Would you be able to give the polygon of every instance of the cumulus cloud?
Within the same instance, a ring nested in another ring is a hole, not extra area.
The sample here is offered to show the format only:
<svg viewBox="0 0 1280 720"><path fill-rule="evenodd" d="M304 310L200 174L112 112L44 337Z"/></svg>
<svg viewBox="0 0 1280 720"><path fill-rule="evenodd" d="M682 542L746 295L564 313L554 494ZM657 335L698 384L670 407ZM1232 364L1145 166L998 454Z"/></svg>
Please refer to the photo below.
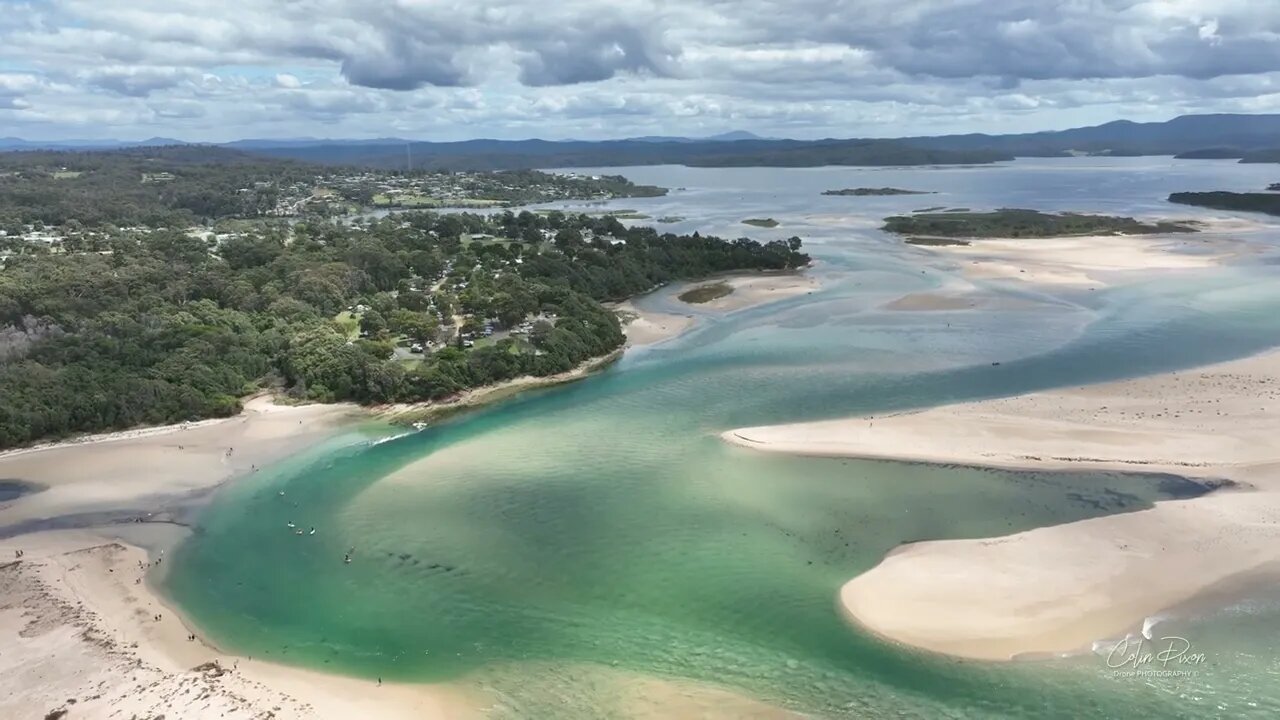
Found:
<svg viewBox="0 0 1280 720"><path fill-rule="evenodd" d="M510 49L520 55L521 77L533 85L567 84L605 80L620 72L665 73L674 49L665 43L663 34L673 13L660 9L657 0L603 5L574 0L562 4L525 0L405 0L374 4L359 0L276 0L238 4L205 0L130 0L105 4L95 0L50 0L66 26L51 25L16 31L14 36L49 53L70 45L118 62L137 62L144 55L171 51L174 63L197 63L211 54L233 64L272 58L336 62L343 76L355 85L404 91L428 85L449 87L477 83L484 76L464 60L476 48Z"/></svg>
<svg viewBox="0 0 1280 720"><path fill-rule="evenodd" d="M84 78L89 85L123 95L134 97L145 97L156 91L172 88L191 77L192 73L187 69L167 67L124 66L113 66L93 70L85 73Z"/></svg>
<svg viewBox="0 0 1280 720"><path fill-rule="evenodd" d="M992 129L985 112L1020 129L1121 115L1277 107L1275 73L1280 67L1280 4L1249 0L620 0L386 0L30 0L8 5L0 20L7 70L0 74L0 121L19 125L113 123L147 134L166 124L203 134L222 132L297 134L313 122L360 134L577 134L718 132L747 122L766 134L782 128L810 136L872 134L951 123L954 130Z"/></svg>

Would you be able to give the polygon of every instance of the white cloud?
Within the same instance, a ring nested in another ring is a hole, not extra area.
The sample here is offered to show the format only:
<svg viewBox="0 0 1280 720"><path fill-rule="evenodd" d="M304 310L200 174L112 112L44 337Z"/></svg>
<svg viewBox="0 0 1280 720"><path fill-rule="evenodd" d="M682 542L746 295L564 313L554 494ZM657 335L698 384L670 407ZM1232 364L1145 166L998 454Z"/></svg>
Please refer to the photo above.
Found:
<svg viewBox="0 0 1280 720"><path fill-rule="evenodd" d="M85 130L135 137L162 134L209 140L250 135L346 134L360 136L396 133L426 138L474 136L605 136L713 132L743 127L763 133L808 136L888 135L931 130L1024 130L1138 114L1140 120L1182 112L1274 107L1280 58L1280 4L1240 0L685 0L559 0L395 0L47 0L9 4L0 21L7 71L0 74L0 123L40 134Z"/></svg>

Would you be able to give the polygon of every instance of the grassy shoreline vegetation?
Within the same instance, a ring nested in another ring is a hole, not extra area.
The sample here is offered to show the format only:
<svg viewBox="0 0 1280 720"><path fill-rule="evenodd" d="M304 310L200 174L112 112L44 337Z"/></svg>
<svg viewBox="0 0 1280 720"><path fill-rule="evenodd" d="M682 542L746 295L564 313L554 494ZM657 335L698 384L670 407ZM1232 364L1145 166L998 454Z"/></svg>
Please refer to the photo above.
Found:
<svg viewBox="0 0 1280 720"><path fill-rule="evenodd" d="M780 226L779 222L772 218L752 218L741 221L743 224L761 228L774 228Z"/></svg>
<svg viewBox="0 0 1280 720"><path fill-rule="evenodd" d="M729 295L734 292L733 286L726 282L722 281L702 285L692 288L678 295L679 301L691 304L703 304Z"/></svg>
<svg viewBox="0 0 1280 720"><path fill-rule="evenodd" d="M345 221L314 214L299 218L242 220L225 233L181 224L191 210L163 193L148 205L155 221L121 228L91 213L56 226L35 224L42 213L79 208L75 182L96 172L87 168L83 175L40 187L70 189L31 205L7 201L1 222L22 232L2 237L6 251L0 277L0 449L75 434L233 415L240 410L240 398L269 388L299 401L381 404L440 401L523 376L553 377L615 352L626 342L615 314L600 304L648 291L657 285L733 271L794 269L809 263L798 238L768 242L661 233L649 227L625 227L616 217L509 211L488 215L407 211L384 218ZM241 175L202 167L184 181L220 222L242 209ZM328 169L266 165L303 183Z"/></svg>
<svg viewBox="0 0 1280 720"><path fill-rule="evenodd" d="M932 191L920 191L910 190L888 187L880 188L849 188L823 191L822 195L827 196L883 196L914 195L937 194Z"/></svg>
<svg viewBox="0 0 1280 720"><path fill-rule="evenodd" d="M886 218L883 230L910 237L917 244L940 244L932 241L941 238L1045 238L1070 236L1181 233L1197 232L1196 228L1186 223L1165 222L1145 223L1129 217L1123 217L1070 213L1055 214L1023 209L1001 209L990 212L961 212L927 213Z"/></svg>
<svg viewBox="0 0 1280 720"><path fill-rule="evenodd" d="M1280 216L1280 195L1270 192L1241 193L1221 191L1213 192L1183 192L1171 194L1168 199L1171 203L1233 211L1255 212ZM1267 190L1280 189L1280 185L1272 185Z"/></svg>

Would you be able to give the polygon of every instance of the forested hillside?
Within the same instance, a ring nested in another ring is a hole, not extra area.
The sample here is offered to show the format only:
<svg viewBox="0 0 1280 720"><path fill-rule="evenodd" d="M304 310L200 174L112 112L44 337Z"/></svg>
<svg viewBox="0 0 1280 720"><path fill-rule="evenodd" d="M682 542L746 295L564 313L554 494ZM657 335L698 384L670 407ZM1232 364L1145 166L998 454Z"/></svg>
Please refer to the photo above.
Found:
<svg viewBox="0 0 1280 720"><path fill-rule="evenodd" d="M592 200L665 194L666 189L636 185L618 176L569 176L530 171L494 173L453 173L325 167L210 146L139 147L113 151L39 151L0 153L0 227L9 237L21 233L26 225L91 227L182 227L232 218L323 216L351 214L377 207L488 207L572 199Z"/></svg>
<svg viewBox="0 0 1280 720"><path fill-rule="evenodd" d="M188 225L196 221L239 216L258 216L275 207L281 185L307 181L318 173L315 167L214 148L178 146L174 147L129 149L110 152L20 152L0 155L0 228L35 222L57 226L73 221L87 227L109 224L123 226L144 225L157 226Z"/></svg>

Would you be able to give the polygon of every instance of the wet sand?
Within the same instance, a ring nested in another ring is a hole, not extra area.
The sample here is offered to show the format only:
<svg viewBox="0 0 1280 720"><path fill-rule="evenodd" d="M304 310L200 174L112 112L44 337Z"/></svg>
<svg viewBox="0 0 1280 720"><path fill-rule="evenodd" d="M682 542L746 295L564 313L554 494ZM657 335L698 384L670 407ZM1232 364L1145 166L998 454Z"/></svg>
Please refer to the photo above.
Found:
<svg viewBox="0 0 1280 720"><path fill-rule="evenodd" d="M875 458L1013 468L1167 472L1189 477L1233 480L1241 484L1194 499L1160 502L1150 509L1033 530L999 538L927 542L905 545L841 588L841 605L855 622L881 636L918 647L964 657L997 660L1089 650L1093 643L1139 629L1145 618L1222 590L1273 578L1280 567L1280 446L1273 441L1280 429L1280 351L1177 373L1008 398L940 407L913 413L735 430L722 434L726 441L759 451L842 457Z"/></svg>
<svg viewBox="0 0 1280 720"><path fill-rule="evenodd" d="M163 561L164 546L182 535L167 519L166 508L187 503L237 475L252 483L253 470L320 441L362 413L350 405L281 406L259 397L247 403L244 414L228 419L119 432L0 454L0 477L19 479L43 488L0 504L0 718L39 718L64 709L70 718L321 718L341 720L357 717L419 719L467 717L462 699L440 687L383 685L224 655L195 636L147 582L153 567ZM169 527L153 556L124 538ZM78 529L38 530L43 526L84 524Z"/></svg>
<svg viewBox="0 0 1280 720"><path fill-rule="evenodd" d="M820 287L819 281L810 274L803 272L793 273L771 273L742 275L726 277L722 281L734 289L732 293L705 303L699 303L694 307L721 312L731 312L813 292Z"/></svg>
<svg viewBox="0 0 1280 720"><path fill-rule="evenodd" d="M1155 235L1077 236L1050 238L966 238L967 245L911 246L928 257L958 262L961 275L972 280L1015 280L1049 286L1086 288L1112 285L1118 280L1131 280L1145 273L1187 271L1217 266L1234 258L1259 252L1259 248L1247 242L1248 235L1266 227L1260 224L1230 219L1211 219L1196 223L1199 232L1188 234Z"/></svg>
<svg viewBox="0 0 1280 720"><path fill-rule="evenodd" d="M655 344L680 336L696 327L700 315L730 313L813 292L820 288L821 282L804 271L782 273L755 273L718 277L695 282L676 283L659 291L674 298L692 288L711 283L725 283L734 289L730 294L704 303L677 303L689 308L690 312L681 314L655 311L639 308L633 299L610 306L621 315L628 347L637 347Z"/></svg>
<svg viewBox="0 0 1280 720"><path fill-rule="evenodd" d="M623 323L623 330L627 337L627 347L639 347L658 343L684 334L697 323L693 315L681 315L643 310L635 306L631 300L614 305L613 309L618 312Z"/></svg>
<svg viewBox="0 0 1280 720"><path fill-rule="evenodd" d="M220 653L199 639L149 586L144 578L150 559L143 550L89 531L53 531L0 540L0 556L11 559L19 548L26 554L19 560L0 565L0 691L0 717L37 718L65 709L69 718L191 718L195 719L320 718L339 720L369 716L407 720L473 717L464 698L440 687L385 684L318 673Z"/></svg>

